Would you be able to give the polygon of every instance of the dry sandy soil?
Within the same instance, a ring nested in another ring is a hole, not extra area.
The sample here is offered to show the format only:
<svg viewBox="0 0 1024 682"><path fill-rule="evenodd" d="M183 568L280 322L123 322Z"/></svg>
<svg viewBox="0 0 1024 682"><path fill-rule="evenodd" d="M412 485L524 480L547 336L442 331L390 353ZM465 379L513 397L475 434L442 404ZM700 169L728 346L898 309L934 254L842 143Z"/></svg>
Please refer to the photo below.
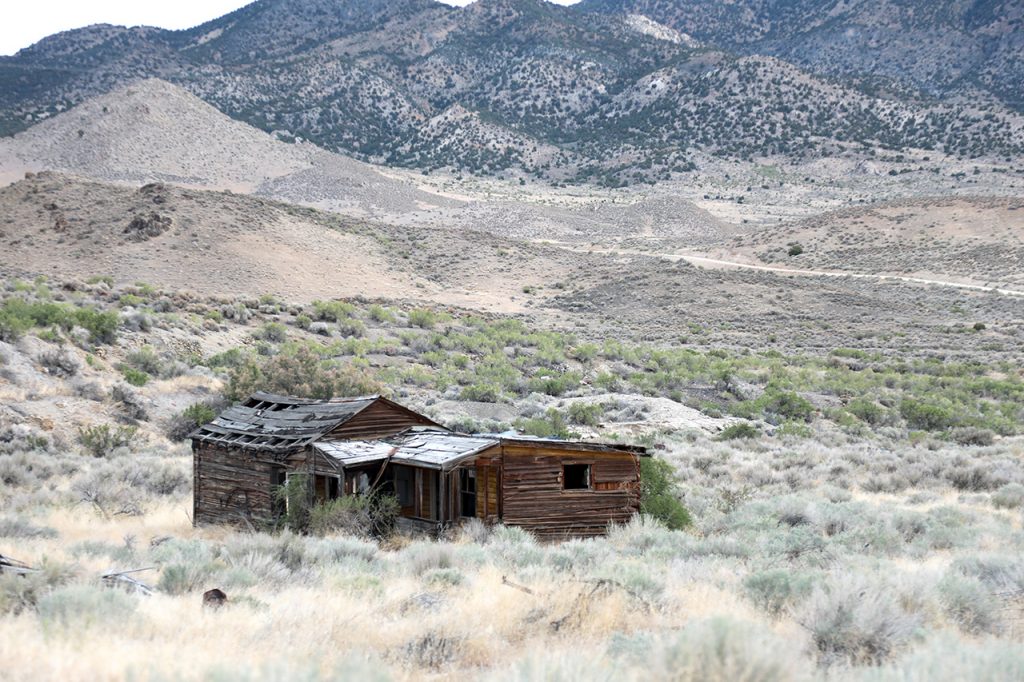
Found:
<svg viewBox="0 0 1024 682"><path fill-rule="evenodd" d="M446 304L473 304L487 309L521 309L522 287L566 277L575 255L506 242L485 233L400 228L236 194L188 189L157 183L134 189L78 180L52 173L42 173L0 190L0 237L4 245L0 261L10 271L28 275L39 273L65 278L113 276L118 283L148 282L176 290L187 290L206 295L240 296L279 295L296 301L355 296L427 299ZM507 278L508 262L518 264L516 277Z"/></svg>
<svg viewBox="0 0 1024 682"><path fill-rule="evenodd" d="M143 281L169 290L187 290L204 296L249 297L272 294L299 302L338 297L381 297L524 315L541 326L568 329L594 338L615 337L710 346L818 350L855 345L919 354L1001 354L1017 352L1024 330L1024 297L849 278L787 277L765 272L708 270L638 252L616 253L505 239L489 233L452 229L392 226L240 195L156 185L133 189L81 181L46 172L0 190L0 268L23 277L43 273L62 281L112 275L118 285ZM964 345L956 334L979 322L985 324L984 343Z"/></svg>
<svg viewBox="0 0 1024 682"><path fill-rule="evenodd" d="M954 198L887 202L867 207L846 209L774 227L766 227L734 236L723 248L711 250L712 257L783 265L787 267L869 273L900 274L932 279L1000 284L1019 287L1024 281L1024 198ZM789 249L798 243L803 250L799 255L788 256Z"/></svg>

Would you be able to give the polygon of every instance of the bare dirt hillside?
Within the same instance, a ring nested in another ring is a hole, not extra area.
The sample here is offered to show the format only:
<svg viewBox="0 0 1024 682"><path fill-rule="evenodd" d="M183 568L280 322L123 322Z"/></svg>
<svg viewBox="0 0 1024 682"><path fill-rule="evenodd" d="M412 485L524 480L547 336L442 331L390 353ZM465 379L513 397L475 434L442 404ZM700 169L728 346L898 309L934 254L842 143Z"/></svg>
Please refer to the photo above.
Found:
<svg viewBox="0 0 1024 682"><path fill-rule="evenodd" d="M311 205L323 204L350 214L366 215L412 211L424 206L447 206L456 202L419 190L408 183L386 176L369 165L325 151L311 144L289 144L245 123L231 119L182 88L158 79L148 79L97 97L45 121L12 138L0 139L0 182L14 182L27 171L56 170L95 180L139 184L157 182L249 193Z"/></svg>
<svg viewBox="0 0 1024 682"><path fill-rule="evenodd" d="M422 299L505 310L521 308L527 298L522 289L568 279L582 257L562 250L512 242L485 233L446 229L400 228L253 197L153 183L134 188L84 181L49 172L37 174L0 190L0 266L12 272L84 279L94 276L113 276L118 283L146 282L208 295L260 295L268 292L303 302L322 297L375 296Z"/></svg>
<svg viewBox="0 0 1024 682"><path fill-rule="evenodd" d="M452 210L439 210L430 215L419 215L410 217L421 224L454 224L469 228L483 229L504 236L520 239L605 244L629 242L635 244L643 243L658 248L672 244L700 245L719 240L736 230L688 201L676 196L620 198L616 201L598 197L576 202L544 202L537 197L531 198L524 194L523 198L498 201L477 200Z"/></svg>
<svg viewBox="0 0 1024 682"><path fill-rule="evenodd" d="M889 282L815 277L789 278L766 272L708 270L637 252L620 253L522 241L461 229L400 226L362 220L247 196L154 184L133 188L81 181L45 172L0 190L0 269L19 276L45 274L61 281L111 275L120 286L143 281L161 288L224 297L275 295L299 302L338 297L380 297L523 315L540 326L567 329L591 338L627 338L715 347L791 350L819 350L851 345L910 353L1003 353L1019 347L1024 337L1024 298ZM959 334L981 321L986 327L977 346L965 346Z"/></svg>
<svg viewBox="0 0 1024 682"><path fill-rule="evenodd" d="M152 78L92 99L1 143L0 160L9 172L50 169L75 173L95 179L141 183L154 181L175 182L248 192L265 179L312 167L313 149L284 144L246 124L232 120L179 87Z"/></svg>
<svg viewBox="0 0 1024 682"><path fill-rule="evenodd" d="M952 281L990 283L1019 286L1024 280L1024 200L1017 198L978 198L963 197L902 200L830 212L804 220L763 228L733 237L725 248L713 250L718 257L783 265L794 268L905 275Z"/></svg>

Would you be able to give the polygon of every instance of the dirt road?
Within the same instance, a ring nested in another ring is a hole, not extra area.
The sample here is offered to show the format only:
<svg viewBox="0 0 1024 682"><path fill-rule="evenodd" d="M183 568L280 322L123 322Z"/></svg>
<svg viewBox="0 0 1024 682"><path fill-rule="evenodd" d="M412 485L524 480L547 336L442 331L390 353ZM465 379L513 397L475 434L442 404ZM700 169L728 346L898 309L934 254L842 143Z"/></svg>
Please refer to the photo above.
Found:
<svg viewBox="0 0 1024 682"><path fill-rule="evenodd" d="M747 269L774 273L783 275L870 279L882 281L897 281L918 284L941 286L996 293L1013 296L1024 296L1024 290L1011 289L998 286L942 279L925 278L908 275L854 272L831 270L811 270L720 259L694 253L683 254L663 253L626 249L583 247L570 243L551 240L535 240L543 243L571 250L595 252L610 254L634 255L661 258L675 262L680 260L684 260L696 266L711 269Z"/></svg>

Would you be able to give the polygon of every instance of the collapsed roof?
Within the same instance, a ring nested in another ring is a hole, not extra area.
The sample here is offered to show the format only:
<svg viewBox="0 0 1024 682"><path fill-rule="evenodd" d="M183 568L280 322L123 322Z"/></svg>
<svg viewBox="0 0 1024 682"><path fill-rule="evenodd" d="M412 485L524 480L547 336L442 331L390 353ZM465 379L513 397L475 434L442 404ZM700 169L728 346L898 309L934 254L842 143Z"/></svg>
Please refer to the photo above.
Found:
<svg viewBox="0 0 1024 682"><path fill-rule="evenodd" d="M200 427L189 436L194 440L222 446L277 452L289 452L296 451L321 438L374 403L383 402L396 409L416 414L406 408L378 395L323 400L307 399L257 392L241 403L227 408L211 422Z"/></svg>

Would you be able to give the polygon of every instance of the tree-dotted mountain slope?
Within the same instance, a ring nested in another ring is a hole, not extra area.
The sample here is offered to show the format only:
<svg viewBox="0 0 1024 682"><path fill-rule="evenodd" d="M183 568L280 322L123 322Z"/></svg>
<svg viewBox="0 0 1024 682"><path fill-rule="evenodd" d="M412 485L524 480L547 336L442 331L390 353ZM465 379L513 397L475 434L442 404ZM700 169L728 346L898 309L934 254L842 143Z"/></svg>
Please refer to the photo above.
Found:
<svg viewBox="0 0 1024 682"><path fill-rule="evenodd" d="M1014 5L998 4L969 20L957 4L954 20L937 10L907 12L881 0L860 0L839 6L825 2L701 4L693 13L711 22L701 31L681 11L694 3L621 2L565 7L538 0L481 0L461 9L422 0L395 2L260 0L234 13L186 32L92 27L53 36L0 62L0 129L13 133L112 88L154 75L178 84L230 116L287 139L300 138L365 160L425 170L452 168L481 175L536 176L560 182L595 182L613 186L666 179L708 154L728 160L821 158L842 149L869 155L873 149L924 149L962 157L1015 158L1024 153L1024 121L1011 100L1017 61ZM857 32L869 19L903 35L894 55L870 45L850 50L871 63L865 66L804 58L817 34L831 51L846 43L827 31ZM902 79L870 64L920 63L919 50L954 56L949 67L919 67L937 73L963 72L948 83L932 86L928 76ZM976 70L948 43L961 34L986 57ZM731 25L737 34L725 41Z"/></svg>
<svg viewBox="0 0 1024 682"><path fill-rule="evenodd" d="M702 0L582 0L579 10L613 14L636 13L709 44L744 53L776 56L818 73L875 80L880 87L890 80L937 95L965 95L980 91L1000 99L1010 107L1024 108L1024 5L1014 0L842 0L737 0L733 2L706 2Z"/></svg>

